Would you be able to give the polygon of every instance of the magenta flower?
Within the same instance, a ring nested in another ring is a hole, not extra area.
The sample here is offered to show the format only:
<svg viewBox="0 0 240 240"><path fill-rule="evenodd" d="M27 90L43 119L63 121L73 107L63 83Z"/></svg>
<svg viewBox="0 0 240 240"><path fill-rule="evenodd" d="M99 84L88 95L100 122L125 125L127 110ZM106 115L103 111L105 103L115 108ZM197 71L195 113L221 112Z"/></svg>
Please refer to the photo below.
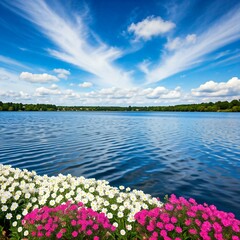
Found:
<svg viewBox="0 0 240 240"><path fill-rule="evenodd" d="M240 221L236 219L234 214L220 211L213 205L199 204L193 199L186 200L184 197L177 198L175 195L171 195L167 202L163 207L150 210L143 210L136 214L135 217L137 224L136 230L142 234L144 239L156 239L160 238L165 240L170 239L174 239L178 240L183 239L199 239L210 240L214 239L221 240L229 239L236 240L240 240ZM158 233L158 237L152 234L154 232Z"/></svg>
<svg viewBox="0 0 240 240"><path fill-rule="evenodd" d="M73 237L77 237L78 236L78 232L77 231L73 231L72 234Z"/></svg>

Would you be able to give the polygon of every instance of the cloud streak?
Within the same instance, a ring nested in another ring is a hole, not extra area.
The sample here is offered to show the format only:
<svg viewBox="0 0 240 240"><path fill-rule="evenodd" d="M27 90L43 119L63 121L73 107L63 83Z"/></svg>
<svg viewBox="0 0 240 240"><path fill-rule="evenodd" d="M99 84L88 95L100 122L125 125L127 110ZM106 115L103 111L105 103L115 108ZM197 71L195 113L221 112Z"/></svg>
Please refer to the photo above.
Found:
<svg viewBox="0 0 240 240"><path fill-rule="evenodd" d="M207 55L224 46L240 39L240 25L236 23L240 22L240 5L236 6L236 7L214 23L204 31L198 33L195 39L195 43L188 45L183 45L172 53L167 53L161 60L158 64L150 66L147 70L145 69L147 81L148 84L154 83L164 79L175 74L192 68L197 66L207 59ZM176 46L180 42L175 42ZM174 49L174 43L172 48Z"/></svg>
<svg viewBox="0 0 240 240"><path fill-rule="evenodd" d="M15 60L8 57L7 57L0 55L0 62L8 65L11 65L24 68L28 69L30 67L28 67L20 62Z"/></svg>
<svg viewBox="0 0 240 240"><path fill-rule="evenodd" d="M41 0L30 1L26 2L18 0L11 3L5 2L8 7L33 23L39 27L39 30L43 32L47 38L55 44L56 49L48 49L48 52L53 56L65 62L67 62L79 67L79 68L96 76L100 85L126 87L132 85L130 73L125 71L114 64L114 60L122 56L123 52L116 48L110 47L103 43L96 42L92 44L88 40L88 29L85 25L80 15L73 14L69 16L65 13L62 7L58 6L60 9L58 13L48 6L46 2ZM63 18L59 13L64 14Z"/></svg>

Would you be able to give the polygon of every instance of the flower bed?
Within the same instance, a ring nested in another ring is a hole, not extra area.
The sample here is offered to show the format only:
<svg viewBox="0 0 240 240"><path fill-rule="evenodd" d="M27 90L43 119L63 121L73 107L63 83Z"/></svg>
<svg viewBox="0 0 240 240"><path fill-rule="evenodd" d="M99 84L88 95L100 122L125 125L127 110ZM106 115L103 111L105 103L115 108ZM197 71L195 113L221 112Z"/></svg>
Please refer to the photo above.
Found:
<svg viewBox="0 0 240 240"><path fill-rule="evenodd" d="M188 201L183 198L176 198L174 195L164 204L150 195L137 190L125 189L122 185L118 188L110 186L107 181L74 177L70 175L65 176L60 174L54 177L40 176L33 172L25 170L15 169L10 166L0 165L0 231L2 226L8 231L8 235L13 239L37 239L41 238L46 239L95 239L163 239L167 240L172 239L227 239L240 240L240 221L236 220L233 214L219 211L213 206L203 205L197 204L195 200L191 199Z"/></svg>

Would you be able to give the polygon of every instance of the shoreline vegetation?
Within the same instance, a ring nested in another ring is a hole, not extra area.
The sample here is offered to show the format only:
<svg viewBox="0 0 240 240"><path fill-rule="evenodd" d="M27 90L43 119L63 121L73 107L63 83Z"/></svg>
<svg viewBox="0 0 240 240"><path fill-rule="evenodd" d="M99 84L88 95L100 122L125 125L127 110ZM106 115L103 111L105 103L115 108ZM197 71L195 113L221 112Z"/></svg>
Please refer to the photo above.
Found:
<svg viewBox="0 0 240 240"><path fill-rule="evenodd" d="M4 103L0 100L0 111L162 111L185 112L240 112L240 99L238 100L232 100L231 102L225 101L219 101L214 103L212 102L196 104L184 104L172 106L130 106L126 107L114 106L58 106L51 104L30 104L16 103L8 102Z"/></svg>
<svg viewBox="0 0 240 240"><path fill-rule="evenodd" d="M172 240L195 240L199 239L208 240L222 240L227 239L240 240L240 221L236 219L234 214L220 211L213 205L199 204L192 198L187 200L183 197L177 197L173 194L163 202L142 191L122 186L112 188L106 180L87 179L83 177L74 177L69 174L50 177L46 175L40 176L35 172L0 164L0 239L24 240L29 239L83 239L98 240L102 239L141 240Z"/></svg>

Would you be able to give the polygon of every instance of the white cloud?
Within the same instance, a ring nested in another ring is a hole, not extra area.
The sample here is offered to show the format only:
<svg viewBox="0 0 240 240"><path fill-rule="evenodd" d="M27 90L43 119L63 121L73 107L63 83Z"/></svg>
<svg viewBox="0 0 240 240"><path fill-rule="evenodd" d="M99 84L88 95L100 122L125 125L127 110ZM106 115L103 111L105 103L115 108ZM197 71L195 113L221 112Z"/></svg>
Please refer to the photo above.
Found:
<svg viewBox="0 0 240 240"><path fill-rule="evenodd" d="M94 85L90 82L84 82L78 85L82 88L89 88L93 86Z"/></svg>
<svg viewBox="0 0 240 240"><path fill-rule="evenodd" d="M163 101L163 102L167 99L171 101L172 100L179 99L182 95L180 87L178 87L172 90L161 86L154 88L141 89L143 88L134 88L124 89L118 88L112 87L114 88L105 88L98 91L94 91L87 93L84 94L80 97L83 97L89 100L90 99L95 99L96 104L98 100L102 101L103 102L106 100L112 100L113 104L117 100L118 103L127 103L139 104L143 103L150 104L150 105L154 103Z"/></svg>
<svg viewBox="0 0 240 240"><path fill-rule="evenodd" d="M60 95L63 93L57 88L52 88L40 87L36 89L36 96L51 95Z"/></svg>
<svg viewBox="0 0 240 240"><path fill-rule="evenodd" d="M28 99L30 99L30 95L28 93L21 91L17 92L10 90L8 91L4 91L6 92L0 91L0 96L3 97L11 98L11 100L12 102L12 99L17 100L22 99L20 100L25 99L23 100Z"/></svg>
<svg viewBox="0 0 240 240"><path fill-rule="evenodd" d="M54 69L53 71L58 74L57 77L63 79L68 79L68 76L71 74L69 70L68 72L68 70L59 68L60 69Z"/></svg>
<svg viewBox="0 0 240 240"><path fill-rule="evenodd" d="M166 48L171 51L179 49L183 47L188 47L190 45L195 43L197 39L197 35L195 34L191 34L187 35L184 39L178 38L180 37L175 38L172 40L168 40L167 44L165 45L165 49Z"/></svg>
<svg viewBox="0 0 240 240"><path fill-rule="evenodd" d="M198 88L194 89L191 90L191 94L196 97L234 97L239 98L240 96L240 79L236 77L234 77L229 80L230 81L224 82L222 82L218 83L213 81L209 81L199 86Z"/></svg>
<svg viewBox="0 0 240 240"><path fill-rule="evenodd" d="M133 33L135 35L136 39L140 39L141 38L145 40L149 40L153 37L155 36L159 36L167 32L168 32L175 27L175 24L169 21L165 21L160 17L148 16L150 17L148 17L140 22L136 23L137 24L133 23L128 27L128 31Z"/></svg>
<svg viewBox="0 0 240 240"><path fill-rule="evenodd" d="M34 83L46 83L59 81L59 80L56 76L50 75L46 73L40 74L35 74L27 72L22 72L19 77L22 81L23 80Z"/></svg>
<svg viewBox="0 0 240 240"><path fill-rule="evenodd" d="M14 72L7 70L3 68L0 68L0 91L2 92L6 92L10 91L18 93L22 91L23 92L27 91L27 92L30 96L33 91L34 93L35 88L32 83L28 82L25 82L23 85L22 81L19 81L19 75ZM8 99L8 101L11 101L11 99Z"/></svg>
<svg viewBox="0 0 240 240"><path fill-rule="evenodd" d="M88 39L91 32L84 23L82 18L80 15L72 14L69 16L64 10L63 6L58 5L59 8L57 12L52 9L46 2L39 0L24 2L26 1L17 0L13 2L7 2L5 3L9 8L35 24L45 35L49 39L55 44L56 49L48 49L48 52L53 56L65 62L71 63L88 72L96 76L98 83L108 86L115 86L124 87L132 85L130 73L125 71L114 65L113 61L123 55L122 50L112 47L110 47L98 40L94 44L92 38L90 42ZM63 17L59 15L60 13L64 16ZM91 36L95 36L93 32Z"/></svg>
<svg viewBox="0 0 240 240"><path fill-rule="evenodd" d="M202 32L197 33L197 39L192 36L187 38L187 40L194 44L189 44L182 47L178 48L177 47L181 41L180 39L176 40L169 48L176 49L176 51L172 53L164 55L159 63L148 67L148 73L146 76L148 84L152 83L157 82L175 74L192 68L197 66L207 59L207 55L212 52L226 45L236 41L240 39L240 24L235 24L240 22L240 4L221 18L217 20L213 24L208 27L204 27Z"/></svg>

